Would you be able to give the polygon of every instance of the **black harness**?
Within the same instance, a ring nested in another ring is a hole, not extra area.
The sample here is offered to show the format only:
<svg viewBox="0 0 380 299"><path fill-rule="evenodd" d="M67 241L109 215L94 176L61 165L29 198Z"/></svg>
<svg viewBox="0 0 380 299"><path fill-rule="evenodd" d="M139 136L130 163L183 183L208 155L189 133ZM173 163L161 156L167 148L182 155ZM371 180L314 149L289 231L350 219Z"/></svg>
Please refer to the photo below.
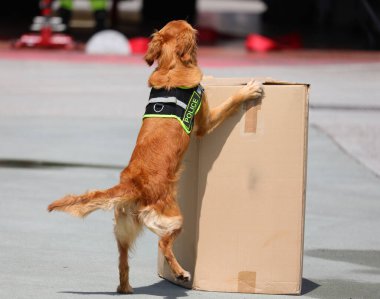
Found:
<svg viewBox="0 0 380 299"><path fill-rule="evenodd" d="M187 134L191 133L194 123L194 117L201 107L203 90L203 86L199 85L192 88L176 88L168 90L164 89L156 89L152 88L150 94L148 103L143 118L157 117L166 118L174 118L178 120Z"/></svg>

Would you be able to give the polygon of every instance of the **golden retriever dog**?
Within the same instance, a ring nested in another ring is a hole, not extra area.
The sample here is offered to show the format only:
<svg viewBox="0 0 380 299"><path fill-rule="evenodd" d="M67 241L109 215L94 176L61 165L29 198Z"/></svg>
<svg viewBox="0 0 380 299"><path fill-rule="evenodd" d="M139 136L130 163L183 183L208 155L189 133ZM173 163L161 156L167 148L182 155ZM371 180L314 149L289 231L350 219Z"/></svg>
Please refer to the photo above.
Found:
<svg viewBox="0 0 380 299"><path fill-rule="evenodd" d="M198 136L202 136L212 131L237 109L245 101L262 97L263 91L261 83L254 81L250 82L216 108L210 109L206 95L200 86L202 73L197 64L196 30L184 20L170 22L161 29L153 34L145 58L149 67L156 62L157 66L148 80L151 89L151 95L139 134L129 164L121 173L119 183L113 187L106 190L91 191L81 195L68 195L48 205L48 211L63 211L82 218L98 209L108 210L113 208L115 216L114 230L119 252L119 285L116 292L123 293L133 293L129 281L128 251L144 225L159 236L159 248L162 252L174 275L178 280L190 281L190 273L184 270L178 262L172 251L173 242L181 231L183 220L176 198L176 187L183 157L189 144L192 126L194 122L193 132ZM163 115L150 114L148 110L160 113L167 105L170 111ZM184 117L171 115L172 108L177 111L183 109ZM190 97L187 107L184 102ZM181 99L173 100L173 96Z"/></svg>

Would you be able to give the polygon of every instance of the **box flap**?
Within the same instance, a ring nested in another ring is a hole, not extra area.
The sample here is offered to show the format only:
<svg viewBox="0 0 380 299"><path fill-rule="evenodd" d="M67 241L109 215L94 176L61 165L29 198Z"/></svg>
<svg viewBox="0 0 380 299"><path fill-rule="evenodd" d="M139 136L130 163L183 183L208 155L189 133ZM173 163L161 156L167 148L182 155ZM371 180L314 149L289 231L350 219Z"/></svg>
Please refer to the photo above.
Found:
<svg viewBox="0 0 380 299"><path fill-rule="evenodd" d="M304 85L308 86L310 85L305 83L291 82L274 79L270 77L253 77L247 78L249 77L233 78L217 78L210 76L204 76L201 84L207 86L232 86L243 85L247 84L251 79L256 80L261 82L266 85Z"/></svg>

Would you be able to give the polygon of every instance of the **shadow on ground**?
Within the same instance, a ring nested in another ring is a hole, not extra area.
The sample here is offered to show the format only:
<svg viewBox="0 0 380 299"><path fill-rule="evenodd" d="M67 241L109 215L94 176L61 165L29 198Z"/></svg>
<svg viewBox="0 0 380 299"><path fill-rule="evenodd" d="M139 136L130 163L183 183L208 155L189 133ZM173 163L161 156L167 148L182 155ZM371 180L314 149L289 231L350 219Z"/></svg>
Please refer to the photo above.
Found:
<svg viewBox="0 0 380 299"><path fill-rule="evenodd" d="M175 285L167 281L163 280L151 285L134 288L134 295L147 295L158 296L165 299L172 299L176 298L187 297L188 290L184 288ZM119 294L116 292L96 292L74 291L63 291L59 293L82 295L89 295L93 296L100 295L119 296L123 296L123 294ZM321 285L307 279L303 278L302 283L302 291L301 295L308 294L316 289L321 286Z"/></svg>
<svg viewBox="0 0 380 299"><path fill-rule="evenodd" d="M150 295L159 296L163 298L168 299L183 297L187 297L188 296L187 292L189 290L175 285L174 284L164 280L162 280L158 282L149 286L134 288L135 294L143 294Z"/></svg>
<svg viewBox="0 0 380 299"><path fill-rule="evenodd" d="M361 298L365 299L380 298L380 291L379 284L377 283L360 282L349 280L330 279L328 280L322 280L318 281L319 287L312 292L308 294L309 297L316 298L332 299L343 298L351 299Z"/></svg>
<svg viewBox="0 0 380 299"><path fill-rule="evenodd" d="M171 299L183 297L187 297L188 290L177 286L167 281L163 280L148 286L138 287L134 287L134 295L149 295L158 296L165 299ZM84 295L94 296L98 295L121 296L125 296L124 294L120 294L116 292L100 292L102 291L97 292L75 291L63 291L58 293L69 294Z"/></svg>
<svg viewBox="0 0 380 299"><path fill-rule="evenodd" d="M302 286L301 295L304 295L309 293L321 286L321 285L314 282L310 280L303 278L302 281Z"/></svg>
<svg viewBox="0 0 380 299"><path fill-rule="evenodd" d="M306 286L305 293L302 289L302 295L311 292L309 296L316 298L324 298L328 299L343 298L380 298L380 288L378 283L373 283L365 281L344 280L336 279L327 279L325 280L319 280L315 282L306 281ZM370 268L366 270L358 270L358 272L374 275L380 275L380 250L358 250L336 249L314 249L305 251L305 255L312 257L333 261L345 262ZM309 286L309 282L318 286L316 288L308 290Z"/></svg>
<svg viewBox="0 0 380 299"><path fill-rule="evenodd" d="M380 250L357 250L335 249L314 249L312 250L308 250L304 253L308 256L329 260L336 261L351 263L363 266L371 267L380 274Z"/></svg>
<svg viewBox="0 0 380 299"><path fill-rule="evenodd" d="M87 296L86 295L92 296L101 295L118 296L124 296L124 294L120 294L116 292L104 292L98 291L100 292L92 291L94 292L78 291L62 291L57 293L64 294L71 294Z"/></svg>

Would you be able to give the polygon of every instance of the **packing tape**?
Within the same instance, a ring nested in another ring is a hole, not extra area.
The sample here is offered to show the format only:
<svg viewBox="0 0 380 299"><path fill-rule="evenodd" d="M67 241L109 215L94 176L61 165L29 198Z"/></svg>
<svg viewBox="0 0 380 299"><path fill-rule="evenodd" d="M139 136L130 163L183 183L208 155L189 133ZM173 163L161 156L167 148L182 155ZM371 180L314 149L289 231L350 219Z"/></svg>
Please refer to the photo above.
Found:
<svg viewBox="0 0 380 299"><path fill-rule="evenodd" d="M256 282L256 272L246 271L242 271L238 273L238 292L245 293L253 293L255 292Z"/></svg>
<svg viewBox="0 0 380 299"><path fill-rule="evenodd" d="M258 115L258 111L261 110L261 99L256 99L258 100L253 100L245 102L245 111L246 109L245 117L244 132L247 133L256 133L257 129Z"/></svg>

